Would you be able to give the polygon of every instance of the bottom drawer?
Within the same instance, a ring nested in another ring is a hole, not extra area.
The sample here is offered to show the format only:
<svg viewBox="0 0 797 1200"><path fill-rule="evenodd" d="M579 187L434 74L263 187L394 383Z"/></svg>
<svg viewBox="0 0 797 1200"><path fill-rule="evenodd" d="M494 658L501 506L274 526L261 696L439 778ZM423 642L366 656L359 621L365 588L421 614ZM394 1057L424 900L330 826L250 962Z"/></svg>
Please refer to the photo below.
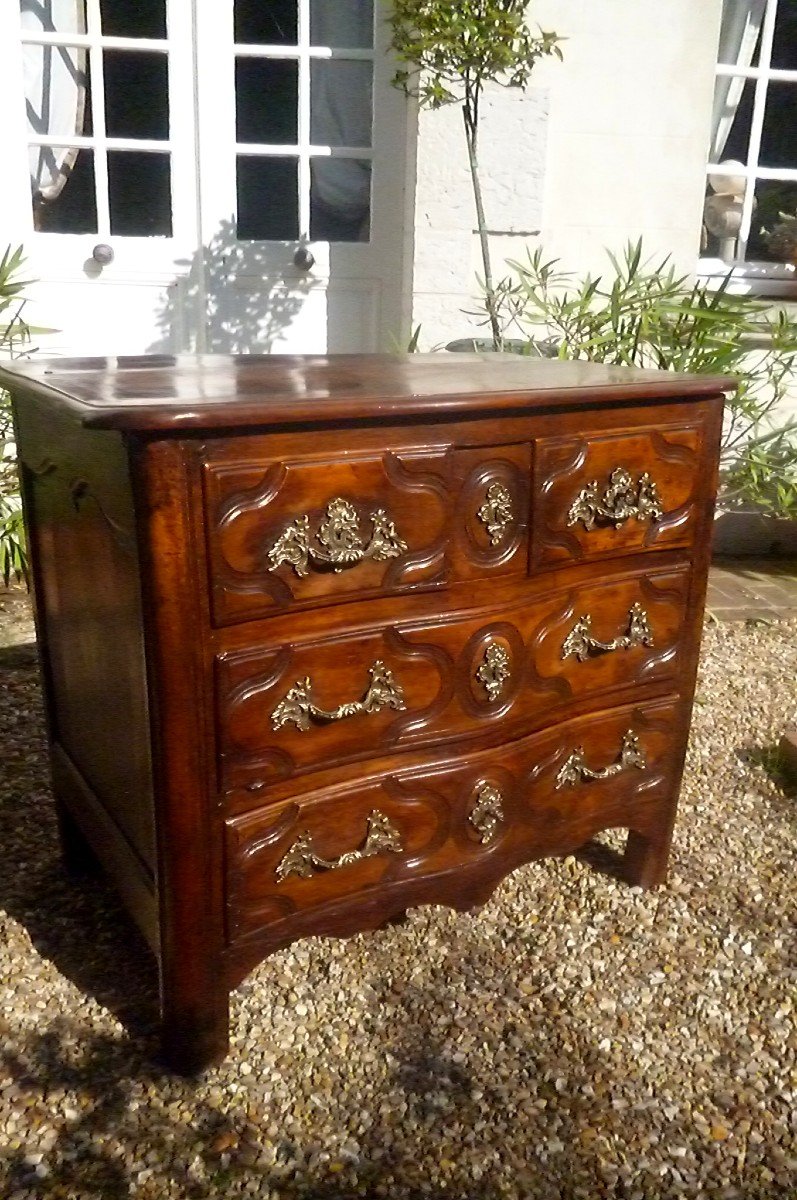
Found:
<svg viewBox="0 0 797 1200"><path fill-rule="evenodd" d="M631 705L574 720L502 747L455 759L443 758L379 775L364 774L357 780L228 820L226 828L228 937L230 941L276 924L283 927L299 920L304 931L313 931L306 918L343 903L373 907L385 889L406 888L411 894L419 880L440 880L432 902L468 906L446 894L458 890L457 872L483 863L495 881L525 860L572 851L602 829L625 826L644 834L669 808L683 748L679 728L680 701L671 699L638 706Z"/></svg>

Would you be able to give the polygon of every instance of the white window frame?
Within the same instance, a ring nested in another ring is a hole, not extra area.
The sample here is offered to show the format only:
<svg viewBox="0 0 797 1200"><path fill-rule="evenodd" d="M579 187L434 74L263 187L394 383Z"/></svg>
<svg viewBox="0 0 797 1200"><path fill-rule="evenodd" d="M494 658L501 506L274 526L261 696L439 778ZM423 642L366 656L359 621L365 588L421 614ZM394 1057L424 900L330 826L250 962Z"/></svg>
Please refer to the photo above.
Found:
<svg viewBox="0 0 797 1200"><path fill-rule="evenodd" d="M730 271L732 275L732 290L757 295L797 299L797 267L787 264L750 260L746 258L754 211L755 189L757 180L773 180L797 183L797 154L794 168L766 168L759 164L768 87L771 82L786 82L797 86L797 70L776 69L771 66L772 51L778 5L791 0L767 0L761 29L758 65L746 67L717 63L715 77L733 77L753 81L755 86L747 162L741 165L725 166L721 163L708 162L707 175L743 176L746 180L739 235L736 239L736 252L732 260L709 256L701 257L698 264L698 275L705 279L724 279Z"/></svg>

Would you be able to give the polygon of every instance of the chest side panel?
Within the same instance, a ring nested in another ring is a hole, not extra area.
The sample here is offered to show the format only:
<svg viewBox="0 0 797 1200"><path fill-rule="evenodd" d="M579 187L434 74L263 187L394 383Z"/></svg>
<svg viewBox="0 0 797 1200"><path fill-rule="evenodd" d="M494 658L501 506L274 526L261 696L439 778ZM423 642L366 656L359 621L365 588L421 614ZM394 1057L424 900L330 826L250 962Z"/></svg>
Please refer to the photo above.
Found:
<svg viewBox="0 0 797 1200"><path fill-rule="evenodd" d="M136 531L126 449L119 434L86 432L52 412L44 413L22 400L16 406L18 449L35 570L37 628L42 647L51 734L97 798L151 876L155 871L155 848L148 710Z"/></svg>

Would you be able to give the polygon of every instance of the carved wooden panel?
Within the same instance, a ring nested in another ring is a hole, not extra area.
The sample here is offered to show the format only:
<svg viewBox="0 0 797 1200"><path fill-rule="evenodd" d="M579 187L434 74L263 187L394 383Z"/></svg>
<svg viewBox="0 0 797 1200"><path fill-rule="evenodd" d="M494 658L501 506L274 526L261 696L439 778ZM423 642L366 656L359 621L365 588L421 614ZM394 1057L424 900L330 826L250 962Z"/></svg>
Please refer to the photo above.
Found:
<svg viewBox="0 0 797 1200"><path fill-rule="evenodd" d="M461 737L495 734L514 735L575 700L674 677L688 592L688 567L664 571L630 573L607 581L541 593L531 605L527 599L441 620L406 621L389 628L345 627L325 638L267 649L254 648L220 655L216 662L222 787L226 791L245 790L234 802L244 808L259 800L264 788L280 779L346 761Z"/></svg>
<svg viewBox="0 0 797 1200"><path fill-rule="evenodd" d="M450 448L357 454L325 460L302 458L269 460L262 448L261 438L226 443L216 458L211 451L203 467L213 615L218 624L264 616L289 606L299 607L442 586L451 580L521 572L526 570L530 451L528 445L455 451ZM296 443L309 454L316 439Z"/></svg>
<svg viewBox="0 0 797 1200"><path fill-rule="evenodd" d="M439 902L444 902L447 874L493 858L516 863L541 855L569 853L602 829L619 826L646 832L660 817L660 800L679 764L682 747L677 718L679 704L672 698L647 705L629 705L598 717L582 718L493 750L415 766L307 795L280 806L261 810L227 821L227 896L228 936L231 941L269 925L274 939L284 938L284 926L307 910L331 906L347 897L360 906L373 889L398 888L419 878L439 880ZM563 782L564 773L577 750L582 750L586 769L600 776L573 783ZM637 758L621 763L623 743L631 731L636 738Z"/></svg>
<svg viewBox="0 0 797 1200"><path fill-rule="evenodd" d="M533 566L541 566L627 554L641 550L689 545L700 517L701 498L713 494L714 481L704 478L700 471L702 432L700 425L636 433L541 439L535 446Z"/></svg>

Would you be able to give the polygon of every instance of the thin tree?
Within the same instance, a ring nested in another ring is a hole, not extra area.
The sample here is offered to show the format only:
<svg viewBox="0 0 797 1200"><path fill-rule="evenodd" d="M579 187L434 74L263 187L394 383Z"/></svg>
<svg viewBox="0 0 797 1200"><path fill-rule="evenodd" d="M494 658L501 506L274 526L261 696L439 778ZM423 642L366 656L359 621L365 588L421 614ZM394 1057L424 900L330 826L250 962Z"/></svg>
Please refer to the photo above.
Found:
<svg viewBox="0 0 797 1200"><path fill-rule="evenodd" d="M528 0L394 0L389 21L392 32L391 47L401 65L392 82L417 98L421 107L435 109L451 104L461 104L484 276L485 302L495 351L502 349L503 340L491 262L488 228L485 215L478 159L480 110L484 86L489 83L522 88L527 84L537 60L550 55L562 58L558 35L540 30L536 34L527 23Z"/></svg>

